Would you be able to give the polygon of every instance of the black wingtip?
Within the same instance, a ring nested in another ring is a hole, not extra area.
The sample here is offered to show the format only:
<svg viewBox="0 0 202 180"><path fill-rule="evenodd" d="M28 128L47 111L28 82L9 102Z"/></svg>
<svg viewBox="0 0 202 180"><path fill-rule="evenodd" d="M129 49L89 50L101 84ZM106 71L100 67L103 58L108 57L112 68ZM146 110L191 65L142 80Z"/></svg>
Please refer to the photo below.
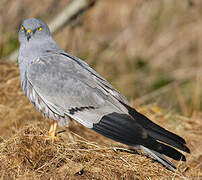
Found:
<svg viewBox="0 0 202 180"><path fill-rule="evenodd" d="M129 114L139 123L146 129L148 129L158 132L175 140L176 141L180 142L182 144L186 144L186 141L181 137L176 134L173 133L156 124L150 120L145 116L129 106L125 104L123 104L128 110Z"/></svg>
<svg viewBox="0 0 202 180"><path fill-rule="evenodd" d="M132 117L126 114L122 114L114 112L115 113L113 113L103 116L99 123L94 124L92 129L101 134L116 141L121 142L121 143L133 146L133 145L140 144L145 135L144 133L145 133L144 129L135 121L132 118Z"/></svg>
<svg viewBox="0 0 202 180"><path fill-rule="evenodd" d="M158 141L154 138L148 135L140 125L130 116L126 114L112 113L107 115L103 116L99 123L93 125L93 130L107 137L119 142L132 146L137 145L141 145L154 151L158 152L176 160L179 160L186 161L186 160L185 156L174 148L168 145L162 143ZM182 145L184 151L189 152L191 151L186 147L187 146Z"/></svg>
<svg viewBox="0 0 202 180"><path fill-rule="evenodd" d="M153 137L153 138L170 145L181 150L185 152L190 153L190 149L186 146L186 141L181 137L176 134L173 133L156 124L150 120L145 116L129 106L123 103L122 104L128 109L128 113L144 128L149 135L149 136Z"/></svg>
<svg viewBox="0 0 202 180"><path fill-rule="evenodd" d="M184 151L190 154L191 153L190 149L186 146L183 147L185 147Z"/></svg>

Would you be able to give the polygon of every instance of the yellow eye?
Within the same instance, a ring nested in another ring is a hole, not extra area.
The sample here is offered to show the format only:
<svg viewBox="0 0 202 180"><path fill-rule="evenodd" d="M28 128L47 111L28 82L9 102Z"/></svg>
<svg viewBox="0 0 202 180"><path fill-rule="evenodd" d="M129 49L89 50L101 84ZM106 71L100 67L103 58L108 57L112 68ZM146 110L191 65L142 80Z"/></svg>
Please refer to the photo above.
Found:
<svg viewBox="0 0 202 180"><path fill-rule="evenodd" d="M36 30L41 31L43 29L40 27Z"/></svg>
<svg viewBox="0 0 202 180"><path fill-rule="evenodd" d="M23 32L25 28L24 27L23 25L21 28L21 29Z"/></svg>

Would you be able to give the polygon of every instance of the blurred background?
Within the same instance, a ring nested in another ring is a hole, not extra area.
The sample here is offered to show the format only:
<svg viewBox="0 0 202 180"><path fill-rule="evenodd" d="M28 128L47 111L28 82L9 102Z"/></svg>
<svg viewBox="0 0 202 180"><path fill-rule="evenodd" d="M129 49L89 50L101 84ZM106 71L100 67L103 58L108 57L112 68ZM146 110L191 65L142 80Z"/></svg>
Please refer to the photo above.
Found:
<svg viewBox="0 0 202 180"><path fill-rule="evenodd" d="M169 110L174 110L186 116L190 116L202 109L201 105L202 101L201 89L202 79L202 22L201 18L202 14L202 3L196 0L194 1L184 0L180 1L170 0L155 1L139 0L111 0L109 1L101 0L96 2L94 6L78 17L69 24L55 33L54 38L60 46L68 52L86 61L119 90L136 106L151 103L157 103ZM64 0L57 1L53 0L39 1L24 0L12 1L2 0L0 3L0 57L1 61L19 47L17 35L19 26L22 21L29 17L35 17L40 18L48 23L66 7L72 1Z"/></svg>
<svg viewBox="0 0 202 180"><path fill-rule="evenodd" d="M93 5L75 18L69 23L55 32L53 37L60 46L67 52L84 60L100 74L104 77L124 95L125 95L134 107L153 118L157 118L156 122L165 123L159 119L165 119L168 127L179 134L183 135L187 133L188 142L192 149L199 148L196 153L197 157L193 158L196 165L202 157L201 137L202 119L202 1L198 0L163 0L159 1L153 0L95 0ZM23 126L22 119L27 116L35 122L42 118L24 97L20 88L18 67L16 58L10 58L10 56L15 50L19 48L18 35L18 27L24 19L32 17L40 18L47 23L50 24L55 17L63 11L63 9L73 2L72 0L0 0L0 7L0 110L1 130L0 135L6 139L10 134L15 134L16 129ZM196 166L200 170L202 165ZM14 127L8 130L10 126Z"/></svg>

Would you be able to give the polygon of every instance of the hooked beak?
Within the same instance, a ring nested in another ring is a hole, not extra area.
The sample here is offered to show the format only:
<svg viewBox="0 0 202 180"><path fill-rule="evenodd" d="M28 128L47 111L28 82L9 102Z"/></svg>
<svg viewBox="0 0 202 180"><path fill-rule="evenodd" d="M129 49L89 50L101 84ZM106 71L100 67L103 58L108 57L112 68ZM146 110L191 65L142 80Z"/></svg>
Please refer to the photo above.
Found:
<svg viewBox="0 0 202 180"><path fill-rule="evenodd" d="M27 41L29 41L32 35L33 34L31 29L27 29L26 33L25 34L27 38Z"/></svg>

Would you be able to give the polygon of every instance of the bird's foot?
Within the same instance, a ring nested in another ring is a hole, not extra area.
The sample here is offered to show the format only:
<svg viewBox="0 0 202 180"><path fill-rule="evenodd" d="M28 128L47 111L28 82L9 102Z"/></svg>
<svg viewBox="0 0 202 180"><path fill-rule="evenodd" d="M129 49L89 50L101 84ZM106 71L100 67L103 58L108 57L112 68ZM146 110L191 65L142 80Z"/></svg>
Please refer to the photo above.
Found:
<svg viewBox="0 0 202 180"><path fill-rule="evenodd" d="M48 139L52 140L54 142L55 141L59 141L59 139L56 134L57 125L57 121L53 121L53 123L51 125L49 132Z"/></svg>

